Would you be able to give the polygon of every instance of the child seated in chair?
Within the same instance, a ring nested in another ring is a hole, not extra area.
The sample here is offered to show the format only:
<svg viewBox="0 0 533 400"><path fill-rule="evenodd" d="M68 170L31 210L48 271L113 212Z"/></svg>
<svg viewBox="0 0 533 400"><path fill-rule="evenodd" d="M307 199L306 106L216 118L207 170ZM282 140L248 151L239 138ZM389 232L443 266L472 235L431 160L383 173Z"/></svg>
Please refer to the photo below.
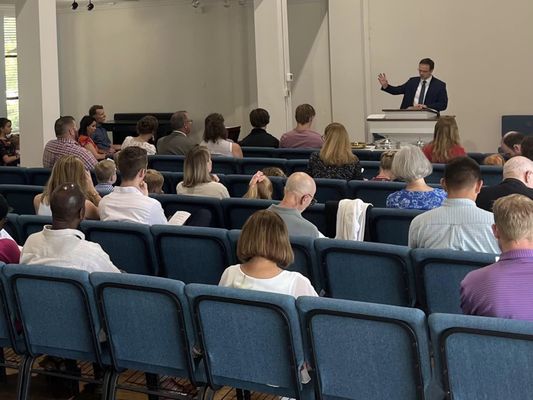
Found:
<svg viewBox="0 0 533 400"><path fill-rule="evenodd" d="M117 179L115 162L109 159L106 159L99 162L95 167L95 173L97 182L98 182L95 188L98 193L102 197L110 193L114 190L113 184L115 183Z"/></svg>

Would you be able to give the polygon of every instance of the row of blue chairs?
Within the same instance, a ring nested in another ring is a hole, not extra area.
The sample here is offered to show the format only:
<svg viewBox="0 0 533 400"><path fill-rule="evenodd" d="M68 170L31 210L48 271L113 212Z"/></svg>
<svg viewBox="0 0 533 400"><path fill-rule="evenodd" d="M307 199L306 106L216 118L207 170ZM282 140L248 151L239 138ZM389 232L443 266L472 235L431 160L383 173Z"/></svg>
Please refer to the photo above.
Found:
<svg viewBox="0 0 533 400"><path fill-rule="evenodd" d="M278 158L258 158L254 157L239 159L228 157L215 157L212 159L213 165L213 172L220 174L227 174L231 175L235 174L252 175L257 171L267 167L278 167L284 171L287 176L294 172L307 170L307 160L289 160ZM159 171L178 172L183 172L183 168L184 156L160 156L157 155L149 157L149 167ZM502 167L498 166L487 166L480 166L485 185L493 185L499 183L502 179ZM363 169L363 177L369 180L379 174L379 161L361 161L361 165ZM445 164L433 164L433 173L426 178L426 182L430 183L439 184L444 172Z"/></svg>
<svg viewBox="0 0 533 400"><path fill-rule="evenodd" d="M118 382L120 374L127 369L153 374L188 378L197 386L208 385L213 391L223 386L299 399L429 399L527 399L533 388L533 325L529 322L433 313L428 320L422 311L416 309L341 300L307 297L295 299L286 295L180 282L166 279L125 274L95 273L89 275L84 271L42 266L8 265L0 267L4 306L0 337L3 346L12 346L25 357L20 372L19 399L27 399L34 361L41 354L95 363L105 370L103 399L115 399L117 389L135 390L151 394L161 394L155 389L134 388ZM21 338L14 325L14 315L19 315L23 333ZM430 359L431 347L435 356L434 367Z"/></svg>
<svg viewBox="0 0 533 400"><path fill-rule="evenodd" d="M422 308L427 312L461 313L459 290L460 282L468 272L495 262L495 255L488 254L426 249L410 249L404 246L328 239L315 239L294 236L290 238L296 261L287 269L299 272L309 278L317 292L335 298ZM236 249L240 231L214 228L186 227L156 225L151 227L139 224L113 222L83 221L80 228L89 240L100 244L116 266L130 273L167 277L189 283L218 284L225 267L238 263ZM48 217L18 216L20 228L27 235L41 230L43 225L50 222Z"/></svg>
<svg viewBox="0 0 533 400"><path fill-rule="evenodd" d="M311 153L321 150L320 149L306 148L280 148L258 147L242 147L244 157L278 158L287 159L309 159ZM361 161L379 161L383 150L352 149L352 151ZM475 160L481 165L484 159L484 158L492 153L469 152L467 155Z"/></svg>

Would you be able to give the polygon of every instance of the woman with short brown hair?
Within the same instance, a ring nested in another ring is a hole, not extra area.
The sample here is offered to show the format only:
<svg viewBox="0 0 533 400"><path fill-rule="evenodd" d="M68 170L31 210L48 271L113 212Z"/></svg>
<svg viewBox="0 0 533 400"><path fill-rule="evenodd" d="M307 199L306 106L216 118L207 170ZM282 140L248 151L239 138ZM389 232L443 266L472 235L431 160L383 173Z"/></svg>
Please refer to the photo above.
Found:
<svg viewBox="0 0 533 400"><path fill-rule="evenodd" d="M285 270L294 260L294 255L289 240L287 228L283 220L274 212L267 210L260 210L249 217L242 229L237 246L237 257L243 263L228 267L224 272L218 285L221 286L257 290L291 295L295 297L304 295L311 296L318 296L308 279L299 273Z"/></svg>

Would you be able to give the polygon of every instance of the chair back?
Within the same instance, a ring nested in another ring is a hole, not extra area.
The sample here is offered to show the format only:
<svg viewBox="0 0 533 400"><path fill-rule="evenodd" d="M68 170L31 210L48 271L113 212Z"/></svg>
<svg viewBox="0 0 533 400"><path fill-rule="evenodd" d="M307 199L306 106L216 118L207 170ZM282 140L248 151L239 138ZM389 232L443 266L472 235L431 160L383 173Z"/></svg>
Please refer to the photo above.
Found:
<svg viewBox="0 0 533 400"><path fill-rule="evenodd" d="M114 265L118 268L132 274L151 275L157 275L158 271L158 266L155 254L152 235L148 225L125 222L116 222L90 221L86 220L81 222L81 229L84 233L87 240L100 244L102 248L109 256Z"/></svg>
<svg viewBox="0 0 533 400"><path fill-rule="evenodd" d="M154 240L157 257L160 268L160 276L178 280L188 283L218 284L223 272L232 262L232 254L226 230L217 228L192 227L186 226L167 226L160 225L151 227Z"/></svg>
<svg viewBox="0 0 533 400"><path fill-rule="evenodd" d="M10 184L25 185L30 183L28 177L27 172L27 168L23 167L11 166L0 166L0 184Z"/></svg>
<svg viewBox="0 0 533 400"><path fill-rule="evenodd" d="M429 313L441 313L462 314L460 303L460 283L469 272L495 262L496 255L492 254L447 250L425 249L412 249L411 258L415 272L418 298L421 307Z"/></svg>
<svg viewBox="0 0 533 400"><path fill-rule="evenodd" d="M392 244L406 246L408 245L408 237L410 224L414 217L415 217L423 212L422 210L399 209L378 208L374 207L369 210L369 215L370 235L373 242Z"/></svg>
<svg viewBox="0 0 533 400"><path fill-rule="evenodd" d="M30 215L34 215L35 213L33 202L35 196L42 193L44 188L42 186L5 184L7 185L0 185L0 192L6 199L9 205L13 208L12 212L21 215L25 214Z"/></svg>
<svg viewBox="0 0 533 400"><path fill-rule="evenodd" d="M405 188L405 183L401 182L391 182L369 181L350 181L348 184L348 189L350 194L350 198L359 198L365 202L370 203L375 207L386 207L386 200L388 195L404 188Z"/></svg>
<svg viewBox="0 0 533 400"><path fill-rule="evenodd" d="M316 375L316 399L371 399L380 400L397 399L401 400L424 399L431 377L425 315L421 310L383 305L310 297L300 297L296 301L311 352L311 365Z"/></svg>
<svg viewBox="0 0 533 400"><path fill-rule="evenodd" d="M531 322L504 319L473 316L442 314L436 313L429 316L429 324L434 348L436 372L441 380L448 399L492 399L523 400L528 399L533 391L533 330Z"/></svg>
<svg viewBox="0 0 533 400"><path fill-rule="evenodd" d="M179 172L183 172L183 165L185 156L179 155L153 155L148 157L148 167L160 171Z"/></svg>
<svg viewBox="0 0 533 400"><path fill-rule="evenodd" d="M44 226L52 223L52 216L34 215L19 215L17 219L17 223L19 228L19 235L20 243L23 244L30 235L42 231Z"/></svg>
<svg viewBox="0 0 533 400"><path fill-rule="evenodd" d="M212 388L223 385L294 398L301 398L300 389L299 368L303 366L303 351L299 324L294 297L285 295L249 290L245 290L206 285L191 284L186 286L186 294L190 300L202 346L208 379Z"/></svg>
<svg viewBox="0 0 533 400"><path fill-rule="evenodd" d="M195 196L181 195L163 194L161 195L151 195L153 198L158 200L161 204L167 217L168 218L172 217L176 211L186 211L191 213L191 214L199 210L208 210L211 214L211 226L222 228L224 227L224 219L220 200L212 197Z"/></svg>
<svg viewBox="0 0 533 400"><path fill-rule="evenodd" d="M342 179L335 179L315 178L316 188L315 199L320 203L324 203L327 201L338 201L347 198L347 181Z"/></svg>
<svg viewBox="0 0 533 400"><path fill-rule="evenodd" d="M89 281L89 272L75 269L37 265L29 265L11 264L5 266L4 272L13 293L18 315L22 324L27 352L33 357L43 354L63 358L101 363L101 345L97 335L100 331L100 324L92 287Z"/></svg>
<svg viewBox="0 0 533 400"><path fill-rule="evenodd" d="M327 296L335 298L403 306L413 306L415 298L414 281L409 255L409 247L373 243L325 239L316 239L315 246L319 260L319 266Z"/></svg>
<svg viewBox="0 0 533 400"><path fill-rule="evenodd" d="M176 376L194 380L192 354L191 348L194 343L193 328L183 282L155 277L140 276L131 274L92 273L90 279L95 289L102 318L105 324L108 341L110 345L112 359L115 370L133 369L156 374Z"/></svg>
<svg viewBox="0 0 533 400"><path fill-rule="evenodd" d="M266 167L277 167L286 172L286 160L282 158L255 158L243 158L241 161L241 169L242 173L248 175L252 175Z"/></svg>

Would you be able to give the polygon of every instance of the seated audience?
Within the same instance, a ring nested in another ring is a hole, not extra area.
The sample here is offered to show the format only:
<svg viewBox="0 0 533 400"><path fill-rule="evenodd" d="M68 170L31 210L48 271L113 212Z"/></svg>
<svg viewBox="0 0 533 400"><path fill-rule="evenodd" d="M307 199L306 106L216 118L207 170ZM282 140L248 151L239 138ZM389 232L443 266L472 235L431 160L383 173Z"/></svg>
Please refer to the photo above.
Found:
<svg viewBox="0 0 533 400"><path fill-rule="evenodd" d="M348 134L344 126L339 123L331 123L325 129L324 138L325 136L325 143L319 152L313 152L310 156L308 164L308 174L314 178L325 178L351 180L363 180L361 166L358 157L353 154Z"/></svg>
<svg viewBox="0 0 533 400"><path fill-rule="evenodd" d="M46 145L43 152L43 167L48 168L52 168L58 159L66 155L72 155L78 157L82 162L86 170L93 170L97 162L96 158L87 150L80 146L77 141L78 135L75 119L70 116L63 116L56 120L54 128L55 129L56 139L50 140Z"/></svg>
<svg viewBox="0 0 533 400"><path fill-rule="evenodd" d="M127 136L124 140L122 144L121 149L131 146L136 146L142 148L146 150L148 155L156 155L156 147L148 141L155 140L155 134L156 136L159 124L158 120L154 116L148 115L140 119L137 123L136 128L138 137Z"/></svg>
<svg viewBox="0 0 533 400"><path fill-rule="evenodd" d="M314 238L324 237L324 235L320 232L316 226L302 216L301 214L306 208L315 204L316 200L314 196L316 192L316 185L313 179L307 174L303 172L294 172L287 180L285 187L283 200L278 204L272 204L268 209L275 212L283 219L287 226L288 231L290 235L310 236Z"/></svg>
<svg viewBox="0 0 533 400"><path fill-rule="evenodd" d="M453 116L440 116L437 121L434 128L434 136L432 141L423 147L423 152L431 163L446 163L455 157L464 156L466 155L465 149L461 146L458 128L455 117Z"/></svg>
<svg viewBox="0 0 533 400"><path fill-rule="evenodd" d="M393 181L396 179L392 172L391 167L392 169L392 164L396 151L388 150L390 151L385 151L381 154L380 158L380 162L379 171L378 175L372 178L373 181Z"/></svg>
<svg viewBox="0 0 533 400"><path fill-rule="evenodd" d="M19 264L20 254L20 250L18 245L11 237L3 228L7 220L7 215L9 212L10 207L3 195L0 194L0 231L2 232L0 236L0 261L7 264L12 263Z"/></svg>
<svg viewBox="0 0 533 400"><path fill-rule="evenodd" d="M97 160L102 160L106 158L107 154L103 151L98 149L92 138L96 130L96 121L93 117L89 116L85 116L81 119L80 124L78 142L82 147L91 152Z"/></svg>
<svg viewBox="0 0 533 400"><path fill-rule="evenodd" d="M279 177L286 178L286 176L284 172L281 168L277 167L266 167L262 169L263 174L267 176L274 177Z"/></svg>
<svg viewBox="0 0 533 400"><path fill-rule="evenodd" d="M65 183L56 187L50 195L50 206L52 213L52 225L45 225L42 231L29 236L22 250L20 262L24 264L36 264L70 268L79 269L91 272L120 272L118 268L114 266L109 257L103 250L99 244L85 240L85 236L79 229L80 222L84 219L86 199L82 189L75 183Z"/></svg>
<svg viewBox="0 0 533 400"><path fill-rule="evenodd" d="M114 190L114 185L117 179L116 166L115 162L110 159L100 161L95 168L95 172L97 183L95 188L98 193L102 197L110 193Z"/></svg>
<svg viewBox="0 0 533 400"><path fill-rule="evenodd" d="M521 155L528 158L528 159L533 160L533 135L530 135L525 137L521 143Z"/></svg>
<svg viewBox="0 0 533 400"><path fill-rule="evenodd" d="M508 132L502 137L500 149L501 154L507 159L517 156L521 155L521 144L525 137L522 133L515 131Z"/></svg>
<svg viewBox="0 0 533 400"><path fill-rule="evenodd" d="M119 221L143 223L148 225L161 224L167 224L167 220L160 202L148 196L148 191L147 186L144 180L148 162L146 150L136 146L132 146L126 148L118 153L117 162L119 171L121 175L121 186L115 187L113 192L106 196L100 201L99 208L100 217L102 221Z"/></svg>
<svg viewBox="0 0 533 400"><path fill-rule="evenodd" d="M295 118L297 122L296 128L282 135L280 142L280 148L321 148L324 141L320 134L311 130L313 120L316 114L314 108L308 104L302 104L297 107L295 113Z"/></svg>
<svg viewBox="0 0 533 400"><path fill-rule="evenodd" d="M521 194L533 199L533 162L527 158L522 156L515 156L507 161L503 168L503 180L499 184L488 187L483 187L477 197L476 202L477 206L488 211L492 211L492 206L495 200L501 197L516 193Z"/></svg>
<svg viewBox="0 0 533 400"><path fill-rule="evenodd" d="M446 165L441 184L447 192L448 196L441 206L416 216L411 223L409 231L409 248L422 248L445 249L491 253L497 253L499 249L492 233L492 226L494 219L492 213L476 207L475 200L483 184L479 165L472 159L468 157L460 157L452 160Z"/></svg>
<svg viewBox="0 0 533 400"><path fill-rule="evenodd" d="M243 198L258 199L272 199L272 195L273 191L272 183L268 177L260 171L255 173L250 181L248 190L243 196Z"/></svg>
<svg viewBox="0 0 533 400"><path fill-rule="evenodd" d="M387 208L417 209L428 210L440 206L446 197L446 193L443 189L429 187L425 182L424 178L428 176L432 173L432 165L419 148L415 146L406 146L397 152L392 163L392 171L393 175L407 183L405 189L392 193L387 197L386 204Z"/></svg>
<svg viewBox="0 0 533 400"><path fill-rule="evenodd" d="M200 146L206 147L212 155L225 156L239 158L243 158L242 148L237 144L228 139L228 133L224 123L224 119L222 115L217 113L214 113L207 116L205 120L205 126L203 140L200 144Z"/></svg>
<svg viewBox="0 0 533 400"><path fill-rule="evenodd" d="M498 199L494 204L494 233L502 253L498 261L491 265L469 272L461 283L461 306L464 314L533 321L533 200L519 194L513 194Z"/></svg>
<svg viewBox="0 0 533 400"><path fill-rule="evenodd" d="M212 167L211 157L208 148L201 146L197 146L188 152L184 161L184 174L183 181L179 183L176 188L176 194L213 197L221 199L230 197L228 191L225 186L220 183L217 175L211 175Z"/></svg>
<svg viewBox="0 0 533 400"><path fill-rule="evenodd" d="M152 169L147 169L145 175L144 180L147 186L149 194L163 194L164 177L159 171Z"/></svg>
<svg viewBox="0 0 533 400"><path fill-rule="evenodd" d="M304 296L318 296L309 279L297 272L285 270L294 260L294 256L289 239L287 228L284 222L276 213L266 210L256 212L248 218L242 229L237 245L237 257L243 263L228 267L222 275L219 286L263 291L290 295L295 297Z"/></svg>
<svg viewBox="0 0 533 400"><path fill-rule="evenodd" d="M193 120L190 119L187 111L177 111L171 116L170 123L172 130L170 134L161 138L157 141L157 151L159 155L185 155L196 145L190 138Z"/></svg>
<svg viewBox="0 0 533 400"><path fill-rule="evenodd" d="M266 132L266 127L270 121L270 116L267 110L260 108L258 108L251 111L249 115L250 122L253 128L247 137L240 142L240 146L253 147L266 147L279 148L279 140L272 135Z"/></svg>
<svg viewBox="0 0 533 400"><path fill-rule="evenodd" d="M503 166L505 163L505 159L499 154L493 154L486 156L483 160L482 164L485 165L499 166Z"/></svg>
<svg viewBox="0 0 533 400"><path fill-rule="evenodd" d="M9 136L11 133L12 128L12 124L10 120L6 118L0 118L0 166L15 166L19 165L20 161L20 155L15 142Z"/></svg>
<svg viewBox="0 0 533 400"><path fill-rule="evenodd" d="M97 126L93 136L94 143L96 144L99 150L107 154L112 154L116 151L120 150L121 145L112 144L107 132L107 128L104 128L102 124L106 122L106 116L104 108L102 105L94 105L90 107L88 114L96 120Z"/></svg>
<svg viewBox="0 0 533 400"><path fill-rule="evenodd" d="M76 184L80 188L86 199L85 203L84 214L86 219L99 219L98 206L101 199L93 184L90 173L84 169L83 165L79 158L72 156L64 156L56 162L42 194L35 195L33 202L36 215L52 215L50 204L50 195L56 188L69 182Z"/></svg>

